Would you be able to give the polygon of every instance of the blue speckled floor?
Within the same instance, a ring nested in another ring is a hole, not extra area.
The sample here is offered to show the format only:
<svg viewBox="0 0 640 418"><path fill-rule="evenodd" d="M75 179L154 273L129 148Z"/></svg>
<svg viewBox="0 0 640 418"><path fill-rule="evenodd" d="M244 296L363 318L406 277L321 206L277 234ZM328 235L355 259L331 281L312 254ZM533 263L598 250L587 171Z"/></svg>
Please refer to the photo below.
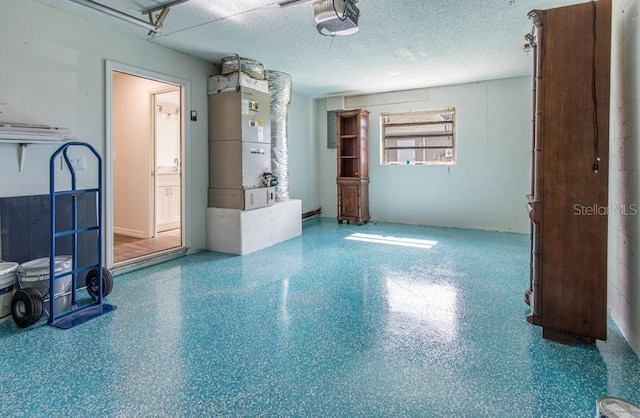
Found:
<svg viewBox="0 0 640 418"><path fill-rule="evenodd" d="M315 219L304 224L302 237L241 257L205 252L116 277L114 289L107 301L118 306L116 311L66 331L47 326L44 320L23 331L10 321L0 324L0 417L68 416L79 417L225 416L396 417L438 416L501 417L594 417L596 397L610 394L640 403L640 362L611 321L608 341L592 346L566 346L541 339L541 329L527 324L523 292L528 283L529 239L524 235L388 224L340 225L333 219ZM428 240L424 249L344 239L355 233Z"/></svg>

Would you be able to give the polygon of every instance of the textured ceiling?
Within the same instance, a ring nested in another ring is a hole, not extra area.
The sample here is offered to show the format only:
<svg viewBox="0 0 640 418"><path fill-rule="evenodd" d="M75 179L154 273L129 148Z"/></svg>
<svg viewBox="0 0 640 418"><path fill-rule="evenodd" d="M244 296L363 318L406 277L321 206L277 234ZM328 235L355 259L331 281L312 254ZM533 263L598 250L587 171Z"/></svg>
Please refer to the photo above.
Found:
<svg viewBox="0 0 640 418"><path fill-rule="evenodd" d="M445 85L531 74L531 57L523 52L524 36L532 28L526 14L533 9L544 9L585 2L565 0L362 0L356 4L360 10L359 31L353 35L329 37L321 35L316 31L311 0L280 8L277 0L190 0L172 7L162 27L154 38L148 37L146 29L98 12L67 0L33 0L64 12L76 15L97 25L106 26L150 42L200 57L212 63L219 63L222 57L237 54L260 61L267 70L283 71L292 75L294 91L313 97L322 97L343 94L358 94ZM167 1L147 0L96 0L97 2L142 20L149 20L141 11Z"/></svg>

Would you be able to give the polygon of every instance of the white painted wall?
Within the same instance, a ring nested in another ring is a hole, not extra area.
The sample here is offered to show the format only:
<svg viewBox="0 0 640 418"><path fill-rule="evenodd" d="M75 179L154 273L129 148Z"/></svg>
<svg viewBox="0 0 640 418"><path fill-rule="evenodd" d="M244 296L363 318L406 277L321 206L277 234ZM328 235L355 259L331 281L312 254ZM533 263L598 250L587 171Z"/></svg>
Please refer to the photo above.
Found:
<svg viewBox="0 0 640 418"><path fill-rule="evenodd" d="M315 104L313 99L293 92L288 117L289 180L289 195L291 199L302 199L302 214L320 208L320 197L319 193L320 187L318 172L318 155L314 128L316 121L314 108Z"/></svg>
<svg viewBox="0 0 640 418"><path fill-rule="evenodd" d="M608 304L610 315L614 319L636 353L640 355L640 212L640 157L640 104L638 98L640 90L640 20L638 20L638 2L634 0L613 1L612 72L611 129L609 216L609 245Z"/></svg>
<svg viewBox="0 0 640 418"><path fill-rule="evenodd" d="M531 82L529 77L515 78L441 87L428 89L427 101L365 106L370 113L369 149L370 193L370 213L373 221L381 221L527 233L529 229L529 222L525 206L525 196L530 189L531 121L532 117ZM449 166L381 166L380 161L380 114L384 112L399 112L448 107L456 107L457 164ZM321 201L324 216L336 216L337 203L336 192L336 149L326 149L326 105L320 99L317 108L320 167ZM407 92L407 97L412 97L411 92Z"/></svg>
<svg viewBox="0 0 640 418"><path fill-rule="evenodd" d="M207 79L212 70L211 63L104 28L94 26L81 19L26 0L0 0L0 50L3 54L0 69L0 104L0 120L52 125L72 128L80 139L94 145L102 155L105 151L105 59L118 62L189 81L191 89L186 109L198 111L198 122L188 122L185 141L186 226L186 245L193 250L205 247L205 211L208 182L207 103ZM48 160L55 147L48 145L29 145L23 172L17 171L17 149L15 145L0 144L0 197L48 193Z"/></svg>

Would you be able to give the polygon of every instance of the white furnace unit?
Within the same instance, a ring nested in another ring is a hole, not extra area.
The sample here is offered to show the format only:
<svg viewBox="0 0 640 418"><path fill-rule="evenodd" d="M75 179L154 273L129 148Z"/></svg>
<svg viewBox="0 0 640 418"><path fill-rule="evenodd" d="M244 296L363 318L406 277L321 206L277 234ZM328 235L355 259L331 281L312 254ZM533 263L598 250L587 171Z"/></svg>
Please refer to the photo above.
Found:
<svg viewBox="0 0 640 418"><path fill-rule="evenodd" d="M208 207L248 210L275 204L275 189L271 175L271 150L270 93L240 86L230 91L214 92L210 90L209 99L209 164L210 168L208 202Z"/></svg>

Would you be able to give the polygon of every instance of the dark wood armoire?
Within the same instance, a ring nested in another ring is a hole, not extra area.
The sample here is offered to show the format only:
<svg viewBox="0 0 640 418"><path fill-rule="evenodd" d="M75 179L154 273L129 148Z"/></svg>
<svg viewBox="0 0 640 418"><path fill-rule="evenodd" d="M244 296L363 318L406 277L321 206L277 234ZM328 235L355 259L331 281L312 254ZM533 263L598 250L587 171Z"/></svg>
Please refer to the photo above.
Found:
<svg viewBox="0 0 640 418"><path fill-rule="evenodd" d="M607 339L607 220L608 208L610 58L611 46L611 0L599 0L548 10L535 10L528 14L533 24L531 33L526 37L533 48L533 110L532 183L527 205L531 222L531 263L530 284L524 299L531 307L528 322L541 326L544 338L571 344L578 338L588 343Z"/></svg>
<svg viewBox="0 0 640 418"><path fill-rule="evenodd" d="M337 123L337 217L339 223L353 221L360 225L368 222L370 218L369 214L368 189L369 184L368 157L369 111L361 109L338 112Z"/></svg>

